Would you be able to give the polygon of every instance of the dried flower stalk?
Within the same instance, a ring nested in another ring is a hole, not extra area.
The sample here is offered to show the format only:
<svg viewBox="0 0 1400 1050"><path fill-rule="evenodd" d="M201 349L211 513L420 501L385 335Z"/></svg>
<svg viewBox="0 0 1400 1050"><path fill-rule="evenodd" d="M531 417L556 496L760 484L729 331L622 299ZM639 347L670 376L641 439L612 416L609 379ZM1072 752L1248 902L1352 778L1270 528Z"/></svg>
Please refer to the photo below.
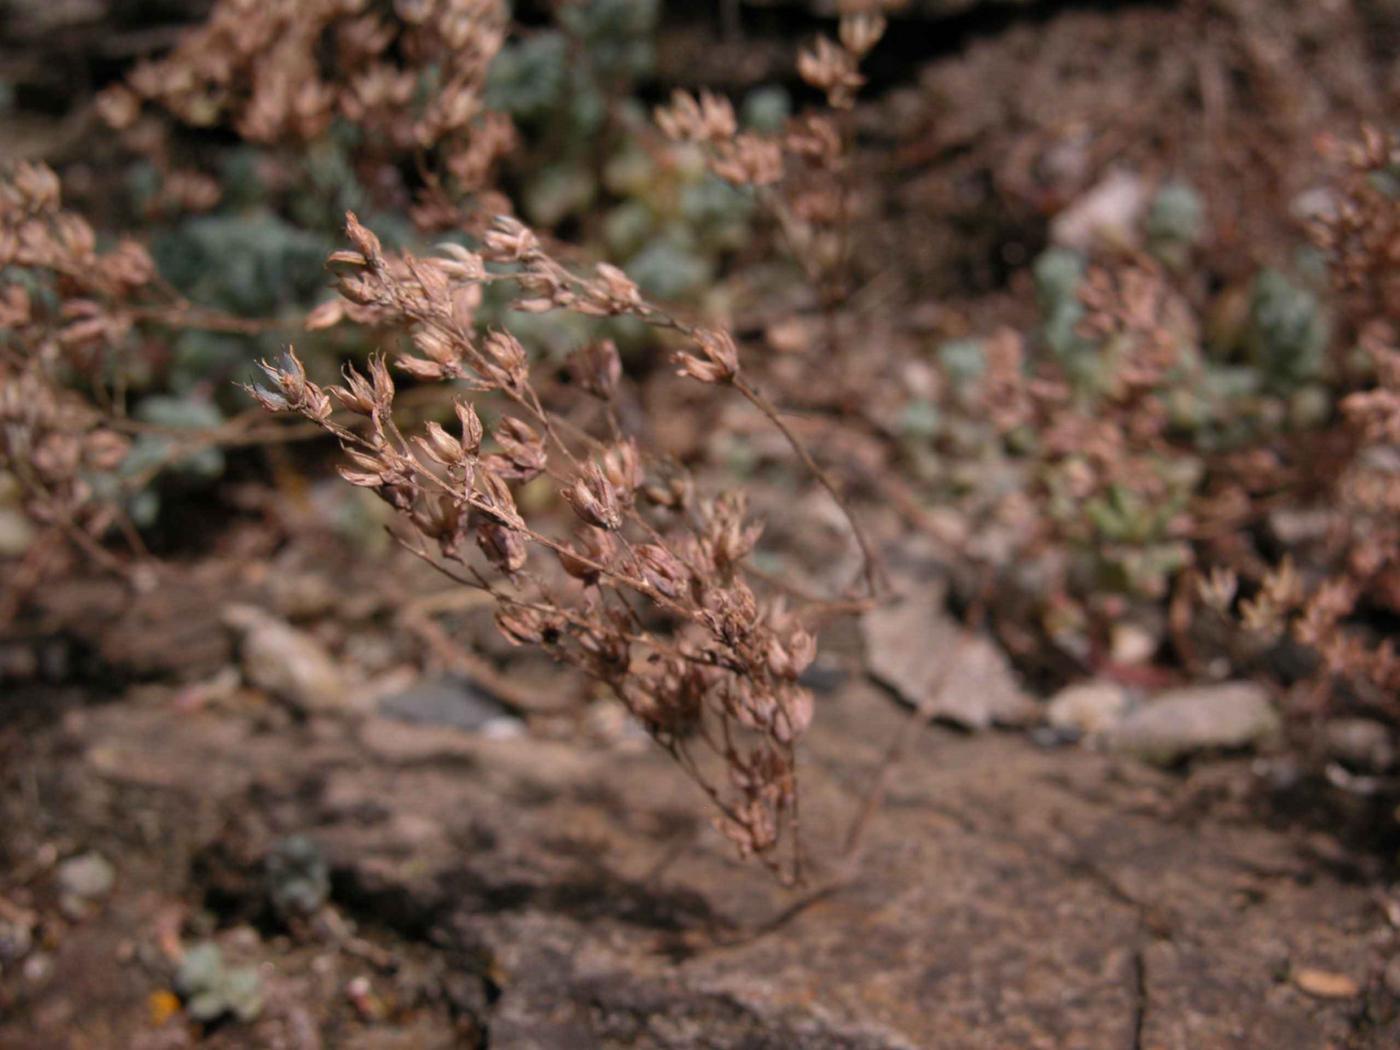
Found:
<svg viewBox="0 0 1400 1050"><path fill-rule="evenodd" d="M395 385L385 361L375 358L366 375L347 368L344 385L322 388L311 380L293 353L283 365L264 365L272 385L250 390L265 409L299 414L338 438L351 462L341 473L350 483L370 489L407 517L414 535L403 543L463 584L483 590L497 602L497 626L512 643L538 646L609 686L663 749L693 777L720 810L719 825L744 854L758 856L786 882L802 877L794 746L812 718L812 695L797 680L816 655L814 636L782 602L759 600L744 565L762 529L748 520L741 493L700 500L689 485L651 473L645 453L611 423L606 434L586 433L547 409L532 379L527 352L508 331L478 332L475 315L484 283L507 280L518 289L514 310L566 309L593 316L628 315L683 335L687 345L674 356L679 373L703 383L730 386L764 410L795 443L773 407L743 381L737 348L727 332L684 324L645 299L624 272L603 263L586 276L569 271L545 251L535 233L514 219L498 218L477 252L452 244L430 259L391 253L351 214L346 229L352 248L333 254L342 302L315 318L317 327L345 318L406 331L413 347L394 361L399 370L421 381L451 381L480 396L456 402L454 429L431 423L420 434L404 435L394 417ZM578 521L573 537L551 536L521 512L514 493L519 484L547 477ZM588 393L605 401L616 395L622 373L615 349L603 342L576 351L570 366ZM476 407L487 394L510 408L487 432ZM336 405L365 419L364 432L343 426L332 417ZM778 855L785 832L792 842L788 854ZM722 782L711 770L715 758L725 771Z"/></svg>

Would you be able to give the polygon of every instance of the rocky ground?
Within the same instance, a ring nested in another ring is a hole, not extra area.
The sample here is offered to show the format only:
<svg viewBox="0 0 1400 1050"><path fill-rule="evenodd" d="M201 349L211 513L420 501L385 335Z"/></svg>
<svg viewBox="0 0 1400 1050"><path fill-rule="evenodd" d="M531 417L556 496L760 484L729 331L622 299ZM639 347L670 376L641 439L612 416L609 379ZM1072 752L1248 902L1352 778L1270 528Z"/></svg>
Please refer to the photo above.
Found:
<svg viewBox="0 0 1400 1050"><path fill-rule="evenodd" d="M269 1047L1057 1047L1384 1047L1400 1042L1400 897L1386 890L1375 857L1281 803L1280 765L1266 754L1223 756L1169 772L1131 755L1061 744L1053 730L973 735L938 726L920 732L893 773L854 872L831 880L846 829L892 737L912 731L907 711L861 677L831 678L806 755L803 818L816 869L807 892L781 890L710 831L701 798L661 757L622 729L565 741L524 734L512 718L422 717L477 702L459 681L374 714L315 713L290 725L256 705L194 705L179 691L149 686L122 697L53 692L5 698L24 738L7 740L0 1047Z"/></svg>
<svg viewBox="0 0 1400 1050"><path fill-rule="evenodd" d="M0 1050L235 1048L951 1048L1379 1048L1400 1046L1400 913L1393 734L1375 721L1283 722L1264 687L1154 676L1153 638L1123 637L1122 651L1056 696L1029 694L1034 665L953 620L940 578L895 559L905 599L822 638L817 720L803 750L803 836L814 858L807 887L788 891L733 855L698 791L608 705L512 650L442 582L415 577L378 548L339 553L278 494L272 527L233 529L194 513L185 532L214 538L178 550L145 593L87 578L45 588L21 634L0 639ZM885 99L861 134L900 142L893 232L870 231L872 251L899 234L908 284L1002 282L1005 243L1038 248L1052 200L1017 191L1014 160L1111 110L1144 145L1128 162L1148 172L1163 149L1207 190L1217 141L1198 132L1195 65L1180 85L1157 75L1156 45L1191 37L1187 5L922 0L919 9L957 16L928 32L947 59L917 79L899 64L930 49L914 31L890 42L897 58L871 72ZM20 4L0 68L62 96L85 61L97 71L121 57L96 4ZM1308 45L1294 55L1267 46L1249 54L1278 94L1348 130L1376 100L1333 70L1357 68L1350 48ZM1242 227L1229 252L1244 258L1258 246L1256 180L1286 203L1314 151L1310 117L1246 128L1274 153L1246 154L1229 185ZM752 41L753 64L735 64L707 27L679 27L662 43L662 69L684 69L687 86L787 75L792 48ZM823 542L833 513L778 486L766 496L775 550ZM44 119L34 156L77 150L83 124ZM1120 58L1120 91L1105 91L1083 45L1087 37ZM1020 324L999 287L966 314ZM833 532L832 553L806 557L836 580L851 576ZM1068 199L1088 190L1088 158L1082 171L1054 190ZM1207 82L1222 41L1202 40L1200 77ZM1384 35L1345 25L1336 33L1384 49ZM1078 82L1080 65L1091 67L1073 95L1022 86ZM863 827L857 864L843 862L851 827ZM1252 27L1253 2L1215 5ZM886 788L869 821L857 821L874 783ZM1231 123L1219 140L1253 148ZM908 531L877 518L882 539Z"/></svg>

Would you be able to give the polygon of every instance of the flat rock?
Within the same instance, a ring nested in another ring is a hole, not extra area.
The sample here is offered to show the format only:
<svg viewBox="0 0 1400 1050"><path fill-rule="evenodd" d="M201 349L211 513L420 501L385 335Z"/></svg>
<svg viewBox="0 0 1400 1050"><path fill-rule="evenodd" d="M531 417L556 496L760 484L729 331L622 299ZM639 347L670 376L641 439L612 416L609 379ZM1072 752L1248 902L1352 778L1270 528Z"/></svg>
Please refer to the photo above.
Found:
<svg viewBox="0 0 1400 1050"><path fill-rule="evenodd" d="M100 898L109 892L115 880L115 871L111 863L99 853L89 852L66 859L59 867L57 874L60 891L85 900Z"/></svg>
<svg viewBox="0 0 1400 1050"><path fill-rule="evenodd" d="M359 727L359 740L373 755L384 761L409 763L413 762L452 761L471 762L475 753L475 735L453 727L409 723L382 717L371 717L364 720Z"/></svg>
<svg viewBox="0 0 1400 1050"><path fill-rule="evenodd" d="M466 731L479 731L510 715L505 707L466 678L454 675L423 678L403 690L382 698L377 706L382 716L415 725L444 726Z"/></svg>
<svg viewBox="0 0 1400 1050"><path fill-rule="evenodd" d="M1087 681L1066 687L1056 694L1048 704L1047 717L1050 724L1058 730L1089 736L1102 734L1118 724L1129 710L1129 700L1126 690L1119 684L1108 681Z"/></svg>
<svg viewBox="0 0 1400 1050"><path fill-rule="evenodd" d="M1396 765L1396 751L1391 732L1384 724L1374 720L1358 718L1340 718L1328 721L1323 731L1325 743L1330 756L1359 771L1370 773L1386 773Z"/></svg>
<svg viewBox="0 0 1400 1050"><path fill-rule="evenodd" d="M103 705L70 731L183 774L166 789L134 788L87 807L54 812L77 837L113 833L172 850L200 812L202 836L225 836L231 818L271 806L321 845L332 868L335 900L375 928L433 946L445 969L465 981L490 978L491 997L462 994L462 1007L499 1047L810 1048L838 1050L1268 1046L1271 1050L1400 1046L1400 1018L1382 980L1392 949L1375 938L1375 892L1300 854L1287 832L1206 812L1188 823L1161 816L1176 783L1159 772L1088 751L1040 750L1014 734L961 735L931 728L910 741L884 806L869 825L856 877L827 886L847 825L893 734L908 730L910 718L869 687L849 686L826 700L802 750L803 822L815 872L812 896L783 890L714 831L705 799L656 748L635 752L538 739L489 741L480 734L370 720L362 736L210 731L248 716L233 711L173 720L161 706ZM386 728L469 743L470 762L442 761L443 753L365 746ZM54 962L69 973L77 954L134 981L121 1007L160 986L152 977L75 940ZM23 1018L0 1021L0 1045L55 1045L23 1034ZM90 938L113 921L115 901L81 927ZM340 1020L319 1032L326 1045L351 1045ZM259 856L281 832L269 827L247 849ZM293 961L282 954L267 961L269 980ZM120 936L149 939L149 920ZM161 870L191 871L173 855Z"/></svg>
<svg viewBox="0 0 1400 1050"><path fill-rule="evenodd" d="M247 681L303 713L343 711L352 706L351 694L335 661L316 639L263 609L250 605L230 605L224 612L224 621L242 635L240 654L243 672Z"/></svg>
<svg viewBox="0 0 1400 1050"><path fill-rule="evenodd" d="M1169 690L1130 713L1105 736L1110 749L1137 756L1150 761L1168 764L1202 751L1242 749L1262 743L1279 733L1281 723L1264 688L1248 681Z"/></svg>
<svg viewBox="0 0 1400 1050"><path fill-rule="evenodd" d="M898 602L877 608L863 618L867 667L872 676L895 692L904 702L962 727L979 731L995 725L1021 725L1034 718L1037 706L1019 684L1007 658L988 638L966 632L944 609L945 586L934 581Z"/></svg>

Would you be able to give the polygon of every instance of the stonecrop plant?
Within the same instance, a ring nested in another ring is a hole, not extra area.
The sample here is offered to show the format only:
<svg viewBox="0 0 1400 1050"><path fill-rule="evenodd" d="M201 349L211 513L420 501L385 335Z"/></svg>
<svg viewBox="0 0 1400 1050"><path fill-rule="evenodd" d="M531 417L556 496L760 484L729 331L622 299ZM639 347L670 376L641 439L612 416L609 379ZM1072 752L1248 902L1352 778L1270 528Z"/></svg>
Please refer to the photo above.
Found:
<svg viewBox="0 0 1400 1050"><path fill-rule="evenodd" d="M341 298L315 313L313 328L349 320L407 334L412 350L394 355L396 368L422 383L451 383L471 396L455 399L455 428L429 422L421 433L405 434L394 415L395 384L384 358L372 359L366 374L347 367L343 385L322 388L311 380L293 352L280 364L263 364L271 386L249 388L265 409L300 414L338 438L350 462L341 472L350 483L372 490L405 517L400 543L457 581L491 595L500 631L514 644L537 646L607 685L658 743L719 807L719 826L744 854L758 857L786 882L802 880L795 745L813 718L813 697L798 679L817 654L814 634L780 596L760 597L763 588L745 567L762 529L748 518L742 492L710 497L623 432L613 403L624 376L616 349L606 341L582 346L568 360L578 395L595 403L586 418L555 405L534 376L526 348L507 330L479 330L476 315L485 285L504 281L515 287L514 311L569 310L589 316L631 316L672 335L679 374L746 397L783 431L823 483L832 486L763 396L745 381L734 339L722 329L687 324L645 299L625 273L605 263L579 273L556 261L533 232L514 218L498 217L477 250L447 244L432 258L390 252L351 214L346 228L352 247L332 255ZM554 487L577 521L572 535L559 535L523 511L516 493L541 479ZM359 427L339 422L337 408L362 419ZM873 562L866 560L865 590L873 590ZM852 518L852 529L868 553L863 533ZM487 405L501 407L486 426Z"/></svg>
<svg viewBox="0 0 1400 1050"><path fill-rule="evenodd" d="M59 177L45 165L21 163L0 174L0 467L18 490L19 506L37 531L0 608L0 623L6 622L30 587L68 562L74 548L103 567L129 575L129 556L145 550L129 513L129 499L163 469L186 459L163 426L131 416L128 381L147 333L158 329L256 330L259 325L193 305L163 281L146 247L131 237L103 247L90 223L63 204ZM104 541L120 536L119 549Z"/></svg>
<svg viewBox="0 0 1400 1050"><path fill-rule="evenodd" d="M502 0L398 0L385 6L359 0L220 0L202 26L185 36L168 56L138 65L125 82L108 88L98 101L106 121L117 129L133 126L147 105L164 109L188 125L206 128L226 121L248 142L307 144L322 139L337 121L354 140L356 156L363 162L413 160L426 178L420 206L443 222L457 216L452 200L487 186L494 163L514 146L515 134L509 118L484 106L486 72L506 40L510 11Z"/></svg>

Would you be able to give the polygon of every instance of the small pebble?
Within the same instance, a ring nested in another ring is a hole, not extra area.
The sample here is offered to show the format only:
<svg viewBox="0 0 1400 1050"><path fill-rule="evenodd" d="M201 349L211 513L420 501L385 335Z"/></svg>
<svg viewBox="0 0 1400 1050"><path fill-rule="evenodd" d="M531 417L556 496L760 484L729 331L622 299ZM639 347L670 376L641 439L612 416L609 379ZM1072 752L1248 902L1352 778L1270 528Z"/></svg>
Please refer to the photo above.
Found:
<svg viewBox="0 0 1400 1050"><path fill-rule="evenodd" d="M1333 999L1352 999L1361 992L1356 982L1345 974L1309 968L1294 971L1293 982L1298 988L1307 994L1318 998Z"/></svg>

